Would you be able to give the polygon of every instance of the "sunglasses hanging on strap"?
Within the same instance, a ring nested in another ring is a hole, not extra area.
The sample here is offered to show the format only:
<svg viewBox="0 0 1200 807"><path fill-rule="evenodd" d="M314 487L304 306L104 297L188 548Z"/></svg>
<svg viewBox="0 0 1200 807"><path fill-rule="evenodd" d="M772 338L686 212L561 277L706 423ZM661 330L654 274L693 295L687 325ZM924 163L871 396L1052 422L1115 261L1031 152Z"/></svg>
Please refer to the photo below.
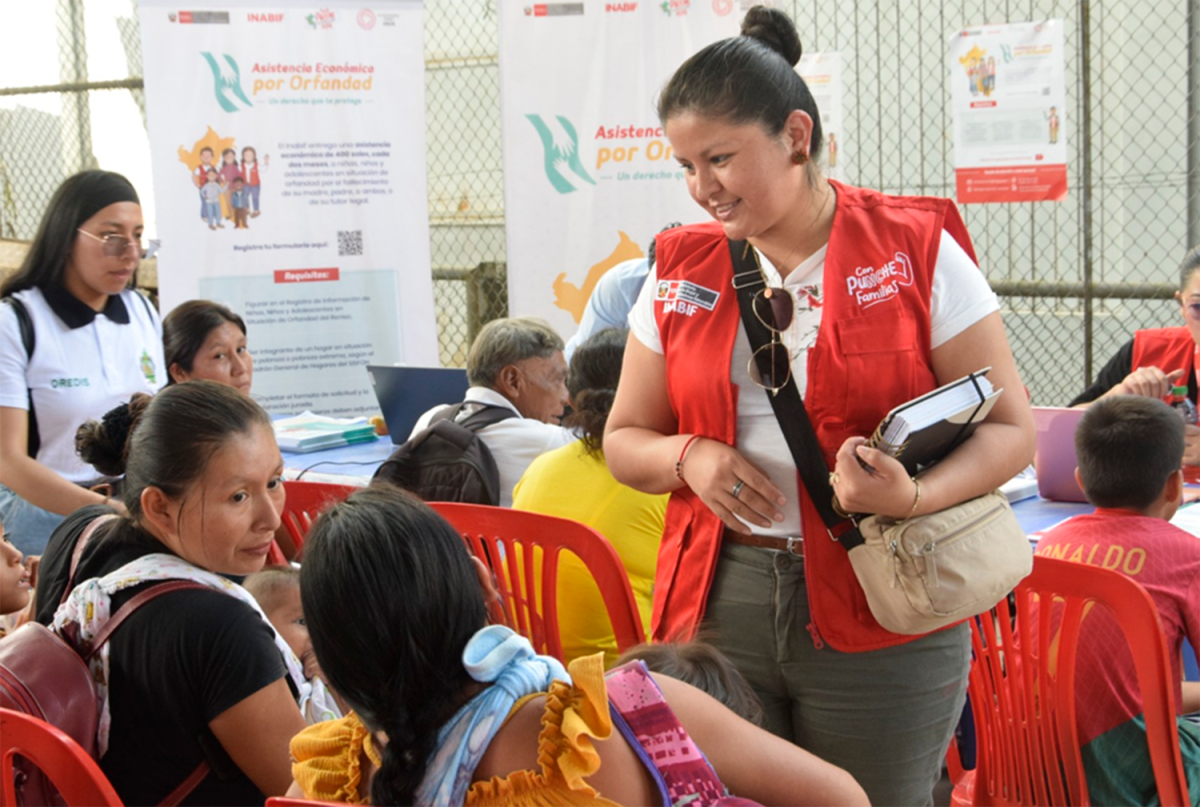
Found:
<svg viewBox="0 0 1200 807"><path fill-rule="evenodd" d="M790 353L782 342L781 334L791 323L793 308L791 296L785 289L768 288L753 247L747 241L729 241L729 246L735 274L731 283L737 295L743 325L752 349L752 376L765 390L802 480L825 525L829 536L848 550L862 544L863 540L855 522L837 513L833 507L833 490L828 481L829 469L790 370Z"/></svg>
<svg viewBox="0 0 1200 807"><path fill-rule="evenodd" d="M824 456L791 373L779 377L772 345L785 327L775 318L775 304L755 305L758 298L774 298L766 284L756 264L752 269L748 242L729 242L741 315L760 376L783 380L776 389L763 385L803 482L831 537L845 548L872 614L883 628L899 634L920 635L989 609L1031 571L1032 557L1025 534L1002 493L995 491L927 515L898 520L875 515L857 521L837 513Z"/></svg>

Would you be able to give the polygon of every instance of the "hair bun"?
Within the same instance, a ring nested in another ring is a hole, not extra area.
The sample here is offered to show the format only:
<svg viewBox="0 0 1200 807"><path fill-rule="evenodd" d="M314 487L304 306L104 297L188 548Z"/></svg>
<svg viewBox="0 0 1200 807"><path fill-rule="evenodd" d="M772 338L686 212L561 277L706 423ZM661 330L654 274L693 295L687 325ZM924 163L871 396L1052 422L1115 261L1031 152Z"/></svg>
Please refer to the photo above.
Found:
<svg viewBox="0 0 1200 807"><path fill-rule="evenodd" d="M117 477L124 475L128 439L152 397L142 393L136 393L128 403L123 403L106 413L100 421L89 420L78 428L75 438L76 451L84 461L106 476Z"/></svg>
<svg viewBox="0 0 1200 807"><path fill-rule="evenodd" d="M802 44L793 22L782 10L759 5L751 8L743 18L741 35L757 40L779 54L793 67L797 64L803 52Z"/></svg>

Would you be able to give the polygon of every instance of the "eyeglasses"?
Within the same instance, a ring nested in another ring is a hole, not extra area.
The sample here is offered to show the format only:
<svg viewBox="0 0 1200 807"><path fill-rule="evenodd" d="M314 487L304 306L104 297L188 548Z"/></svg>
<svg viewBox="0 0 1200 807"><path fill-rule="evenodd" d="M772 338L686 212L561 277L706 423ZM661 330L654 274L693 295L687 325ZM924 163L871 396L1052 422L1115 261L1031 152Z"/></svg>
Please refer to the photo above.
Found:
<svg viewBox="0 0 1200 807"><path fill-rule="evenodd" d="M123 257L133 245L139 257L142 255L142 246L140 238L134 241L117 234L110 234L100 237L80 228L77 231L103 243L102 252L106 257Z"/></svg>

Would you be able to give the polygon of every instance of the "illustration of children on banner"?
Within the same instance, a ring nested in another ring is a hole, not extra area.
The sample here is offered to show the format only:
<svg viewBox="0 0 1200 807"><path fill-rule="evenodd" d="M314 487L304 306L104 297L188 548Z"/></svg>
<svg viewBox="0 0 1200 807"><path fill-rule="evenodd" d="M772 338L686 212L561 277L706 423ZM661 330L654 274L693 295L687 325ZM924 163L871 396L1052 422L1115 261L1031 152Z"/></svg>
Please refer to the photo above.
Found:
<svg viewBox="0 0 1200 807"><path fill-rule="evenodd" d="M222 150L221 159L221 166L219 171L223 193L222 198L222 211L223 219L233 220L233 212L231 198L233 180L242 177L237 161L236 152L232 147Z"/></svg>
<svg viewBox="0 0 1200 807"><path fill-rule="evenodd" d="M255 147L247 146L242 151L242 174L249 192L250 204L250 217L257 217L261 214L259 209L261 184L260 171ZM264 155L263 168L265 169L269 162L269 155Z"/></svg>
<svg viewBox="0 0 1200 807"><path fill-rule="evenodd" d="M229 196L230 204L232 208L235 229L248 229L247 221L249 212L249 193L241 176L237 176L232 181Z"/></svg>
<svg viewBox="0 0 1200 807"><path fill-rule="evenodd" d="M198 163L191 167L193 184L198 190L201 204L200 211L200 217L202 221L207 221L207 204L203 189L208 180L208 171L212 164L214 153L212 147L204 146L199 153Z"/></svg>
<svg viewBox="0 0 1200 807"><path fill-rule="evenodd" d="M195 142L190 150L181 147L177 149L179 160L188 167L192 182L199 192L201 203L201 221L212 230L223 229L225 220L233 222L233 229L248 229L248 220L261 214L261 180L270 156L265 154L260 165L255 147L247 145L242 148L239 165L236 138L219 136L212 127L208 127L204 136ZM220 164L215 163L215 154L220 154Z"/></svg>
<svg viewBox="0 0 1200 807"><path fill-rule="evenodd" d="M952 98L956 197L961 204L1060 201L1066 199L1067 187L1069 109L1067 105L1063 20L1053 20L981 25L963 29L949 37L947 58Z"/></svg>
<svg viewBox="0 0 1200 807"><path fill-rule="evenodd" d="M207 176L205 183L200 189L204 207L204 216L209 228L213 230L224 227L221 218L221 202L222 190L219 176L215 168L209 167L206 172Z"/></svg>
<svg viewBox="0 0 1200 807"><path fill-rule="evenodd" d="M994 56L985 56L987 51L976 46L959 60L965 71L968 83L968 89L972 98L982 96L986 98L990 97L996 90L996 65Z"/></svg>

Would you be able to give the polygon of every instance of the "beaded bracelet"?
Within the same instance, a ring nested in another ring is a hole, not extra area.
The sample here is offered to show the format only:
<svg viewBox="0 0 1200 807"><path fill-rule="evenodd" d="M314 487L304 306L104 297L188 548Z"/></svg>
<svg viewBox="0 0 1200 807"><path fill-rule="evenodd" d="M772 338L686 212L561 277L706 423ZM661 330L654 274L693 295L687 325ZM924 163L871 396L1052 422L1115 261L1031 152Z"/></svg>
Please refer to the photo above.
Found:
<svg viewBox="0 0 1200 807"><path fill-rule="evenodd" d="M675 464L675 474L678 479L687 483L683 475L683 463L688 452L695 441L700 439L701 435L693 434L684 445Z"/></svg>

